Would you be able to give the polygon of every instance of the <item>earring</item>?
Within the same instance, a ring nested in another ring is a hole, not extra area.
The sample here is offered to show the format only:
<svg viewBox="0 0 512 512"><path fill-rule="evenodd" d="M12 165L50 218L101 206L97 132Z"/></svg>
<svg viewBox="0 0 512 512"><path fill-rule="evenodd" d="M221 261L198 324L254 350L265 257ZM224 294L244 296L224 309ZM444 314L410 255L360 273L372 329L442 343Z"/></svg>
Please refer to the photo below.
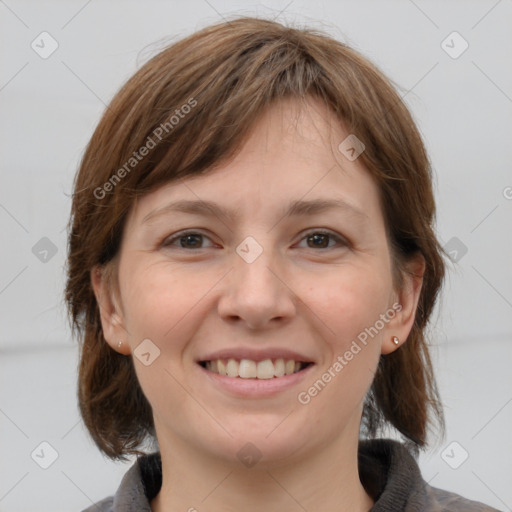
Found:
<svg viewBox="0 0 512 512"><path fill-rule="evenodd" d="M123 342L121 339L118 343L118 348L121 348Z"/></svg>
<svg viewBox="0 0 512 512"><path fill-rule="evenodd" d="M393 336L392 339L393 343L396 345L400 344L399 343L399 338L397 336Z"/></svg>

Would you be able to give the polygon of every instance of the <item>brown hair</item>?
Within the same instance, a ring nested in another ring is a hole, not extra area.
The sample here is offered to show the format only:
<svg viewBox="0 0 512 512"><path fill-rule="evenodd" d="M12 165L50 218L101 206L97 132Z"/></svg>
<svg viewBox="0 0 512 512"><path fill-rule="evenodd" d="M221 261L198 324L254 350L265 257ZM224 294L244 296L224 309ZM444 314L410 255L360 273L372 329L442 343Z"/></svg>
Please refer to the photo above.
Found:
<svg viewBox="0 0 512 512"><path fill-rule="evenodd" d="M88 145L75 180L68 243L68 277L65 295L74 332L79 334L81 345L78 394L81 415L96 444L108 457L123 459L129 454L140 454L143 441L155 438L152 410L138 383L131 357L118 354L103 338L99 309L91 284L90 272L97 264L110 269L113 274L126 216L137 198L171 181L205 172L233 156L263 110L280 98L313 96L324 102L344 125L366 145L360 157L378 185L398 278L404 271L403 263L418 252L425 258L426 268L414 324L406 343L393 352L382 356L364 406L362 429L371 438L386 424L391 424L418 448L426 443L427 426L434 417L443 428L444 422L424 333L444 276L443 254L433 230L435 207L430 166L425 148L411 115L387 78L371 63L351 48L314 29L289 28L273 21L255 18L238 18L206 28L168 47L152 58L121 88L107 108Z"/></svg>

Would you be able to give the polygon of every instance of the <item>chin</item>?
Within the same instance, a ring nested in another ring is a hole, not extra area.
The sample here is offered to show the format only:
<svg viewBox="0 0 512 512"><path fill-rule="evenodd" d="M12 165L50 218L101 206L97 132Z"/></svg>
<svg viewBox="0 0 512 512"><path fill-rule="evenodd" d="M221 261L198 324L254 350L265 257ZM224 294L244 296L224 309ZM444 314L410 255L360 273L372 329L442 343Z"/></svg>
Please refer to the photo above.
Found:
<svg viewBox="0 0 512 512"><path fill-rule="evenodd" d="M268 469L289 463L300 453L304 452L308 441L308 436L305 436L300 426L284 425L285 414L278 418L274 416L270 419L255 419L248 423L243 421L226 426L233 437L223 433L209 441L203 440L205 447L216 460L223 460L226 464L249 468Z"/></svg>

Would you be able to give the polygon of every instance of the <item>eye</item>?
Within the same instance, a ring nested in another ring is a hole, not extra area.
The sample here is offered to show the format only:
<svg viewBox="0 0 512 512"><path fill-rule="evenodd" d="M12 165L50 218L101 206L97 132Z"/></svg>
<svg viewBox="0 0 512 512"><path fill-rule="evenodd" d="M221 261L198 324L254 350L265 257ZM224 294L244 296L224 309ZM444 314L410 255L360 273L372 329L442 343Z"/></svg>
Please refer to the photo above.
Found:
<svg viewBox="0 0 512 512"><path fill-rule="evenodd" d="M203 238L210 239L205 235L196 231L184 231L164 240L162 244L163 247L167 247L175 245L175 241L180 244L177 248L186 249L202 249L201 245Z"/></svg>
<svg viewBox="0 0 512 512"><path fill-rule="evenodd" d="M340 236L330 231L322 230L314 230L309 232L303 237L301 241L305 239L307 243L311 242L311 245L308 245L308 248L325 249L332 248L333 246L329 246L329 238L333 241L337 241L339 246L347 246L348 242Z"/></svg>
<svg viewBox="0 0 512 512"><path fill-rule="evenodd" d="M183 231L165 239L162 243L162 247L169 247L174 246L180 249L203 249L202 244L204 239L211 240L207 235L197 231ZM312 230L305 235L301 240L305 240L308 244L307 248L320 249L325 249L334 248L330 241L335 242L334 247L338 242L338 246L349 246L348 242L342 237L330 231L324 230Z"/></svg>

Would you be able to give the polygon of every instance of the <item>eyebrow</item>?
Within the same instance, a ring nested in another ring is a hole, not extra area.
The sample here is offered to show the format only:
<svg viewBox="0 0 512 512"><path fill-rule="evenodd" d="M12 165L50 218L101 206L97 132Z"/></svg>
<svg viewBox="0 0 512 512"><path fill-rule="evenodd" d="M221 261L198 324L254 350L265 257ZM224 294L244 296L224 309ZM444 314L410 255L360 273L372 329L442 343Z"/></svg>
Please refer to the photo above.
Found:
<svg viewBox="0 0 512 512"><path fill-rule="evenodd" d="M142 224L147 223L155 218L166 214L179 212L184 213L208 216L214 215L219 218L231 219L238 218L239 214L239 210L229 210L211 201L201 200L178 200L156 209L146 215L142 220ZM287 217L300 216L308 216L334 209L339 209L362 219L368 219L368 217L363 211L341 199L316 199L312 200L296 200L289 203L281 218Z"/></svg>

